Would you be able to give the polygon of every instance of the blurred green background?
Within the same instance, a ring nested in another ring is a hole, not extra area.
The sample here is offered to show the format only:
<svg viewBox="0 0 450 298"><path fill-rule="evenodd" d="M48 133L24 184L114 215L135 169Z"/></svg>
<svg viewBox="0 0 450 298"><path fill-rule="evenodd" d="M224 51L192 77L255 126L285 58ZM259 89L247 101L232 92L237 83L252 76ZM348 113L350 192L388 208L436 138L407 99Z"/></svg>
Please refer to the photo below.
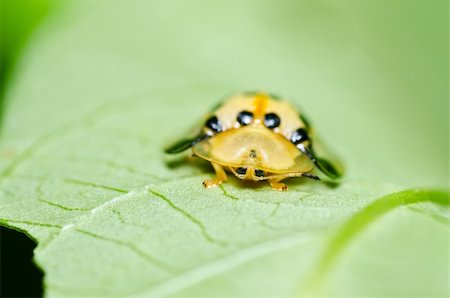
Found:
<svg viewBox="0 0 450 298"><path fill-rule="evenodd" d="M234 91L260 89L283 95L300 105L323 140L342 158L347 170L346 179L368 190L382 182L399 188L420 187L448 188L449 175L448 138L448 1L402 0L339 0L224 1L72 0L1 0L1 86L0 169L5 177L17 162L26 158L29 153L28 148L61 130L106 103L135 98L148 98L147 109L159 112L162 120L155 124L159 134L146 136L150 154L158 162L145 160L141 163L160 169L162 142L182 135L222 96ZM398 248L402 241L394 232L386 247ZM139 162L125 155L124 160ZM172 95L154 97L165 92ZM424 227L423 234L430 232Z"/></svg>
<svg viewBox="0 0 450 298"><path fill-rule="evenodd" d="M219 97L232 91L255 88L278 93L297 102L311 119L319 133L344 159L351 177L365 177L410 186L435 186L446 187L448 182L447 17L446 1L401 0L393 1L213 1L124 1L80 0L63 2L46 0L2 0L2 49L3 81L8 78L8 84L2 87L4 103L2 133L3 140L15 148L25 147L35 136L52 130L63 122L73 119L102 102L158 88L175 88L188 86L216 88L197 102L185 102L193 106L195 114L184 116L183 124L189 127L206 109L203 104L207 99L213 104Z"/></svg>

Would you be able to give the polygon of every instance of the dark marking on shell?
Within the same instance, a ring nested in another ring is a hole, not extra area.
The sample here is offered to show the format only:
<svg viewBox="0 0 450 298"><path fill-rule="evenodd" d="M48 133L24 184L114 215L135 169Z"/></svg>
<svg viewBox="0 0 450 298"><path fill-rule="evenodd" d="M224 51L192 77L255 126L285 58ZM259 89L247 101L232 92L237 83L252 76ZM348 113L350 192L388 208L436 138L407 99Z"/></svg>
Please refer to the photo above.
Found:
<svg viewBox="0 0 450 298"><path fill-rule="evenodd" d="M245 175L247 170L247 168L239 167L237 168L236 169L236 173L240 175Z"/></svg>
<svg viewBox="0 0 450 298"><path fill-rule="evenodd" d="M264 120L264 124L270 129L272 129L277 127L280 125L281 121L278 115L274 113L269 113L265 115Z"/></svg>
<svg viewBox="0 0 450 298"><path fill-rule="evenodd" d="M255 176L259 177L263 177L265 176L265 172L264 171L259 169L255 169L254 174L255 172Z"/></svg>
<svg viewBox="0 0 450 298"><path fill-rule="evenodd" d="M218 116L212 116L206 121L205 126L213 131L213 132L218 133L222 131L222 128L220 123L217 117Z"/></svg>

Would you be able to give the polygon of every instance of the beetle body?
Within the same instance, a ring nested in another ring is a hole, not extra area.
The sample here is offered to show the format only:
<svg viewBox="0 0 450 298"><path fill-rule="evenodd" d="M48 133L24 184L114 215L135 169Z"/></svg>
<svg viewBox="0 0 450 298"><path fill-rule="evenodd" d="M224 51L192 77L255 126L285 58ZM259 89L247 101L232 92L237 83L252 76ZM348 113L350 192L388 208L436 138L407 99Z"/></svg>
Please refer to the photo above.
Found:
<svg viewBox="0 0 450 298"><path fill-rule="evenodd" d="M204 186L208 188L216 186L227 180L226 169L240 179L258 181L267 180L274 189L281 190L286 190L287 186L279 181L289 177L307 177L315 179L320 178L310 173L316 167L332 178L338 178L340 174L337 169L331 162L317 157L312 149L312 142L310 138L310 127L290 103L261 92L251 92L232 96L207 116L204 126L196 137L183 140L166 149L166 153L177 153L192 147L193 154L210 162L215 169L217 178L204 181Z"/></svg>

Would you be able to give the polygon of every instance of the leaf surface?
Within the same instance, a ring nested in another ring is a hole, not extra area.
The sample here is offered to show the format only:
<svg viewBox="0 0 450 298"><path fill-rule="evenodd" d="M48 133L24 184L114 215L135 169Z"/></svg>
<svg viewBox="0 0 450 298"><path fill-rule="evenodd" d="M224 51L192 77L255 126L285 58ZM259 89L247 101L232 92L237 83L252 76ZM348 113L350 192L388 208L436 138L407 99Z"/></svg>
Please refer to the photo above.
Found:
<svg viewBox="0 0 450 298"><path fill-rule="evenodd" d="M46 296L51 297L90 295L161 297L221 296L226 297L324 295L328 296L371 295L389 296L418 294L447 297L448 192L420 190L397 192L416 185L445 187L448 178L442 160L447 159L442 131L445 84L423 75L423 89L406 92L402 86L392 87L392 83L406 84L402 80L386 75L392 69L388 66L378 67L392 57L371 56L373 47L379 40L374 22L364 28L376 41L368 39L350 24L374 9L359 5L354 12L329 0L318 4L247 1L236 9L233 0L213 3L172 1L162 5L146 1L78 1L62 4L38 31L17 68L17 74L8 87L1 142L0 223L25 232L38 242L34 260L45 270ZM245 185L233 179L219 189L204 190L200 183L213 175L209 165L202 161L164 155L163 148L173 139L189 132L189 127L223 96L233 90L251 89L255 87L284 92L304 108L320 134L337 148L349 172L341 186L334 188L318 182L290 179L288 192L274 192L266 185ZM431 88L437 98L422 117L422 126L415 118L423 108L423 103L409 103L410 97L418 98ZM427 65L441 67L440 38L427 40L436 53ZM382 109L394 99L401 103L408 102L411 109L406 112ZM392 67L398 67L430 50L419 47ZM435 154L427 155L428 145L413 139L418 134L427 135L436 149ZM407 39L393 47L393 57L409 45ZM361 53L354 55L352 38L357 38ZM440 16L437 4L425 12ZM416 16L424 11L414 6ZM426 67L418 62L416 72Z"/></svg>

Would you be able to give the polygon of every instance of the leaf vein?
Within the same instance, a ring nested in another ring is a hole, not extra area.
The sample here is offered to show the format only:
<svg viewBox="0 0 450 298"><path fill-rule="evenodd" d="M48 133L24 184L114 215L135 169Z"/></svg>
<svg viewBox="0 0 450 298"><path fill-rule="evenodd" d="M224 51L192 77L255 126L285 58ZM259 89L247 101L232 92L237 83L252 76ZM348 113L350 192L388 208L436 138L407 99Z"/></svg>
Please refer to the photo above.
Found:
<svg viewBox="0 0 450 298"><path fill-rule="evenodd" d="M146 229L147 230L152 228L152 227L142 224L135 223L126 221L120 211L119 211L115 209L111 209L112 213L115 214L118 219L122 224L134 226Z"/></svg>
<svg viewBox="0 0 450 298"><path fill-rule="evenodd" d="M237 201L241 199L236 196L232 195L229 193L228 192L222 184L219 185L219 186L222 191L224 196L228 197L234 200L238 200Z"/></svg>
<svg viewBox="0 0 450 298"><path fill-rule="evenodd" d="M69 207L59 204L49 201L42 199L38 199L38 201L54 207L56 207L63 210L68 211L84 211L86 212L92 210L88 208L83 208Z"/></svg>
<svg viewBox="0 0 450 298"><path fill-rule="evenodd" d="M131 250L138 255L153 265L166 271L172 273L176 272L176 269L171 265L165 262L154 257L143 251L131 243L126 242L121 240L110 238L88 231L81 229L77 228L73 230L78 232L89 236L98 240L101 240L113 243L127 248Z"/></svg>
<svg viewBox="0 0 450 298"><path fill-rule="evenodd" d="M101 188L107 190L109 190L121 193L128 193L129 191L116 187L104 185L96 183L85 181L80 180L71 178L63 178L64 181L72 183L96 188Z"/></svg>
<svg viewBox="0 0 450 298"><path fill-rule="evenodd" d="M142 297L167 297L199 283L207 279L228 271L233 269L244 263L249 262L258 258L283 249L287 249L305 242L311 237L311 233L302 233L284 236L274 239L265 240L241 249L236 252L219 259L201 265L195 268L182 273L167 281L151 286L149 290L144 289L137 293L130 293L130 295Z"/></svg>
<svg viewBox="0 0 450 298"><path fill-rule="evenodd" d="M201 221L185 210L179 207L172 202L172 201L162 194L157 192L157 191L150 189L149 190L150 192L164 201L172 208L180 214L182 215L198 227L200 230L205 239L212 243L217 244L221 246L226 246L226 242L216 239L209 234L205 226Z"/></svg>
<svg viewBox="0 0 450 298"><path fill-rule="evenodd" d="M61 225L45 223L36 222L24 220L19 220L3 218L0 218L0 224L1 222L8 223L14 223L25 224L33 226L47 227L54 228L60 228L61 230L62 226Z"/></svg>

